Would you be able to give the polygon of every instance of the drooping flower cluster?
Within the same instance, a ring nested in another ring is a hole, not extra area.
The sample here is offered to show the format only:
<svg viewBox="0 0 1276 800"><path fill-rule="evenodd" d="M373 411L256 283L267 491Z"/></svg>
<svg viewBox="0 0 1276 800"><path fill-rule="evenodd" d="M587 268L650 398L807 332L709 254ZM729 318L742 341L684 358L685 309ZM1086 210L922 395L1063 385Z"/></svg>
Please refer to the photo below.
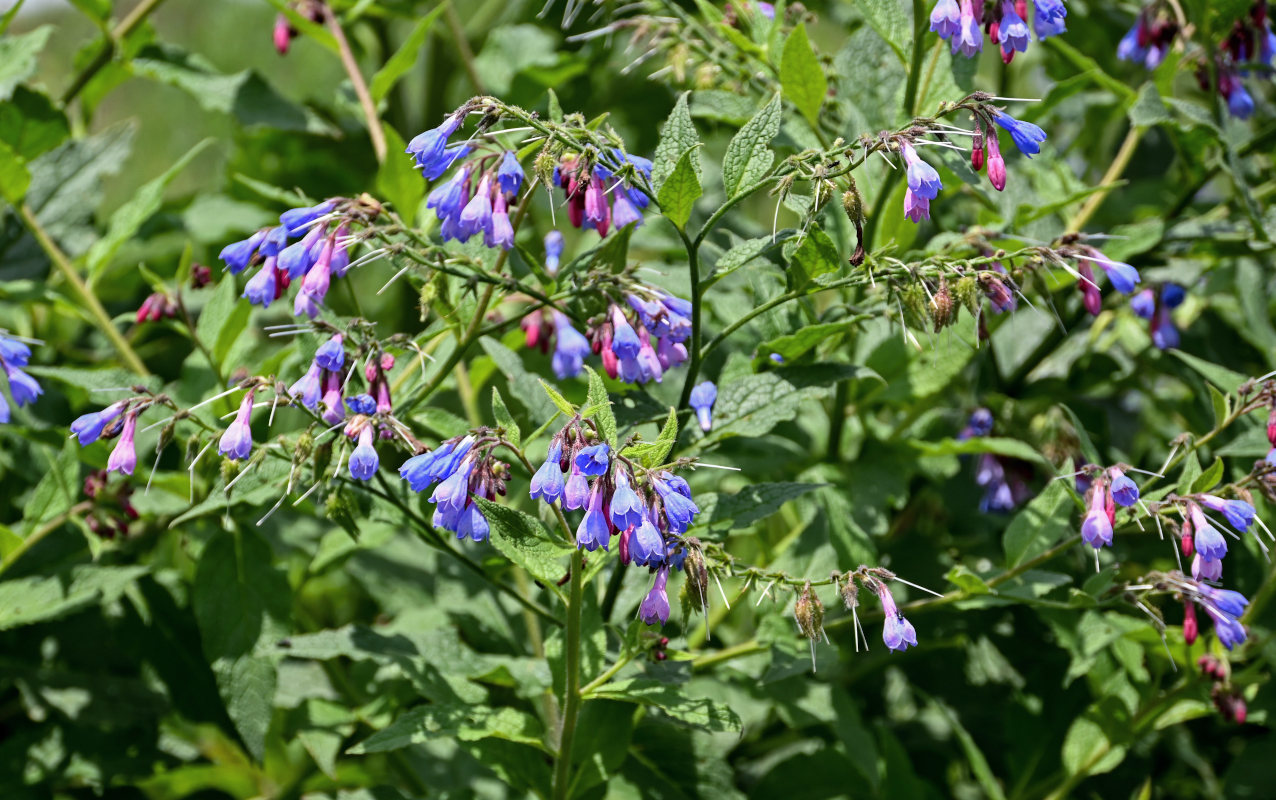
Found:
<svg viewBox="0 0 1276 800"><path fill-rule="evenodd" d="M976 455L975 482L983 491L979 506L981 512L997 511L1002 512L1012 510L1030 496L1031 491L1025 479L1025 467L1019 460L984 451ZM994 417L987 408L979 408L973 411L966 426L958 435L957 440L962 441L992 435Z"/></svg>
<svg viewBox="0 0 1276 800"><path fill-rule="evenodd" d="M413 491L420 493L434 485L429 501L436 505L431 523L436 527L454 532L458 538L481 542L487 540L491 526L475 499L491 500L506 493L505 483L509 465L495 459L492 451L502 443L499 438L486 429L479 429L473 433L445 440L436 449L414 455L401 465L399 473Z"/></svg>
<svg viewBox="0 0 1276 800"><path fill-rule="evenodd" d="M1105 469L1087 468L1077 475L1078 490L1084 493L1087 511L1081 524L1081 534L1084 542L1096 550L1112 544L1116 505L1131 507L1139 502L1140 494L1137 484L1125 474L1128 467L1124 465L1116 465Z"/></svg>
<svg viewBox="0 0 1276 800"><path fill-rule="evenodd" d="M1178 22L1167 9L1158 10L1156 6L1148 6L1141 10L1134 24L1120 40L1117 50L1118 59L1142 64L1149 70L1156 69L1164 60L1172 44L1180 29Z"/></svg>
<svg viewBox="0 0 1276 800"><path fill-rule="evenodd" d="M1123 294L1132 294L1142 278L1136 268L1127 263L1115 261L1105 256L1097 249L1088 245L1082 245L1076 248L1078 284L1078 289L1082 292L1085 309L1092 315L1098 315L1102 307L1102 293L1096 281L1094 269L1095 265L1100 266L1114 289Z"/></svg>
<svg viewBox="0 0 1276 800"><path fill-rule="evenodd" d="M646 470L624 456L613 452L607 443L596 441L596 431L578 416L552 437L546 459L531 479L530 496L566 510L585 510L576 530L576 545L583 550L609 549L613 535L617 537L621 562L655 569L654 584L638 613L646 624L665 623L669 616L669 606L665 585L670 568L681 569L690 561L703 568L695 543L684 536L699 512L686 481L668 471Z"/></svg>
<svg viewBox="0 0 1276 800"><path fill-rule="evenodd" d="M355 199L333 198L311 207L296 208L282 213L279 226L261 229L248 238L224 247L219 256L233 275L252 267L259 268L247 282L242 296L254 304L266 307L279 298L294 280L302 282L294 303L294 314L312 319L318 315L333 280L344 276L350 267L350 248L356 237L351 226L371 222L381 213L381 206L366 195ZM299 240L289 244L290 238Z"/></svg>
<svg viewBox="0 0 1276 800"><path fill-rule="evenodd" d="M982 51L984 30L990 41L999 48L1004 62L1010 64L1016 52L1025 52L1034 32L1039 40L1066 32L1067 10L1063 0L1033 0L1032 27L1031 32L1027 20L1029 16L1027 0L995 0L988 9L984 0L938 0L930 14L930 29L944 39L950 41L952 53L972 57Z"/></svg>
<svg viewBox="0 0 1276 800"><path fill-rule="evenodd" d="M1217 587L1196 578L1190 578L1177 571L1165 573L1154 573L1147 577L1146 583L1128 588L1135 590L1148 590L1173 594L1184 602L1185 608L1184 637L1189 644L1193 643L1200 632L1195 610L1197 606L1203 609L1213 623L1216 636L1221 644L1229 650L1246 641L1248 633L1241 619L1250 600L1238 592Z"/></svg>
<svg viewBox="0 0 1276 800"><path fill-rule="evenodd" d="M989 181L998 192L1004 190L1007 180L1006 164L1000 148L997 126L1009 133L1018 149L1028 157L1038 154L1047 136L1039 126L1013 117L992 105L973 104L969 106L975 116L975 127L972 141L970 162L973 169L980 172L987 163ZM895 141L904 162L907 187L904 199L904 215L914 223L930 218L930 202L936 198L943 187L938 172L918 156L915 145L925 143L905 136L898 136Z"/></svg>
<svg viewBox="0 0 1276 800"><path fill-rule="evenodd" d="M1155 346L1160 349L1178 348L1180 341L1180 334L1172 319L1172 311L1184 302L1186 294L1183 288L1175 284L1166 284L1154 289L1144 289L1131 297L1131 307L1137 315L1149 322L1149 332Z"/></svg>
<svg viewBox="0 0 1276 800"><path fill-rule="evenodd" d="M527 346L548 353L553 346L553 371L558 378L564 379L580 375L586 358L592 354L599 355L606 373L627 383L644 384L651 381L661 382L665 372L685 362L689 356L685 342L691 335L691 304L661 289L648 286L623 276L609 276L623 293L623 307L604 286L594 284L607 303L606 311L588 320L585 334L580 333L566 314L556 309L541 309L530 314L521 321Z"/></svg>
<svg viewBox="0 0 1276 800"><path fill-rule="evenodd" d="M124 475L132 475L137 463L135 444L137 417L151 405L150 401L131 398L113 403L101 410L82 415L71 423L70 430L82 446L87 446L101 439L109 440L118 438L108 458L107 472L118 472Z"/></svg>
<svg viewBox="0 0 1276 800"><path fill-rule="evenodd" d="M596 230L603 237L613 228L619 230L629 225L640 226L643 222L642 209L648 208L649 196L634 184L639 176L645 185L649 184L653 166L651 160L613 149L593 162L581 155L565 155L553 169L553 183L565 191L570 223L576 228Z"/></svg>
<svg viewBox="0 0 1276 800"><path fill-rule="evenodd" d="M22 369L28 365L31 354L30 348L26 342L0 330L0 366L6 377L13 400L20 408L33 402L43 391L38 382ZM11 419L11 410L3 394L0 394L0 424L8 423Z"/></svg>
<svg viewBox="0 0 1276 800"><path fill-rule="evenodd" d="M877 595L884 618L882 638L889 650L902 652L913 646L917 646L918 641L915 629L899 609L888 585L889 581L901 579L890 571L880 567L861 566L853 572L845 575L834 574L835 586L842 579L839 590L846 609L851 610L857 638L861 633L858 613L860 584ZM799 626L809 638L815 639L804 627L802 617L799 613ZM866 647L867 635L863 633ZM858 651L858 637L856 643Z"/></svg>
<svg viewBox="0 0 1276 800"><path fill-rule="evenodd" d="M444 241L455 240L464 242L481 233L486 246L508 250L514 245L514 232L508 210L516 200L526 177L514 153L508 150L491 152L484 148L476 156L465 161L451 179L432 190L427 200L427 207L433 209L441 224L440 233ZM444 171L454 162L474 152L476 148L469 145L457 145L444 151L446 155L438 162L422 161L419 153L415 155L426 178L438 177L432 172L445 162Z"/></svg>

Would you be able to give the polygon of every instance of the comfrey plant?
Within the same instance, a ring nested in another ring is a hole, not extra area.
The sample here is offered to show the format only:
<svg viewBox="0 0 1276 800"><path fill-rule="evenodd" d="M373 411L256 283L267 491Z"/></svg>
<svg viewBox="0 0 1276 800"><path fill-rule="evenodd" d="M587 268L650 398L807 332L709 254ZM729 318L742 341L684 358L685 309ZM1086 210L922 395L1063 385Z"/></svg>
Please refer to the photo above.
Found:
<svg viewBox="0 0 1276 800"><path fill-rule="evenodd" d="M139 787L143 793L484 795L562 799L631 794L726 798L780 794L1134 796L1148 785L1250 788L1246 746L1269 717L1270 507L1276 500L1276 384L1271 374L1269 134L1227 121L1225 112L1261 114L1272 49L1267 4L1147 4L1119 52L1160 76L1140 88L1112 50L1117 9L1052 0L814 3L569 2L504 9L497 25L468 5L288 0L269 10L250 46L307 67L331 53L345 80L316 82L295 102L270 70L220 75L242 43L226 40L213 62L179 49L143 23L154 1L112 24L80 2L104 37L59 98L44 97L35 57L48 31L16 34L0 129L6 221L4 324L42 340L0 333L8 520L0 528L0 627L6 638L6 765L62 795ZM235 129L215 181L166 163L115 211L88 214L98 179L124 163L132 129L103 127L93 115L122 74L188 93ZM1180 62L1220 94L1209 114L1169 94ZM1043 735L1013 742L982 723L991 699L1006 718Z"/></svg>

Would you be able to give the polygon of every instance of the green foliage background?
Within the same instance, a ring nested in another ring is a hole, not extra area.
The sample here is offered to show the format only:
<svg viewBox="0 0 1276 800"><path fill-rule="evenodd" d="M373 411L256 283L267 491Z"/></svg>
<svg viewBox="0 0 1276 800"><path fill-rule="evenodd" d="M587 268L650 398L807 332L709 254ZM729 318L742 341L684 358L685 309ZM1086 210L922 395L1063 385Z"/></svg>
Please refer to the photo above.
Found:
<svg viewBox="0 0 1276 800"><path fill-rule="evenodd" d="M773 115L776 157L897 127L975 89L1042 101L1011 106L1050 134L1040 157L1009 156L1010 185L997 194L945 151L933 224L903 220L899 179L877 158L855 173L870 214L867 267L847 266L856 239L835 200L803 247L740 244L802 226L811 197L755 194L738 203L704 244L706 341L747 317L701 366L720 388L715 431L704 437L685 423L676 451L740 471L699 470L690 479L703 512L695 533L741 562L802 581L868 563L946 594L938 601L896 584L922 644L901 655L879 645L880 613L862 606L872 649L863 653L832 589L822 588L828 640L810 651L793 624L794 587L735 575L713 589L708 619L673 612L666 661L652 657L656 634L629 621L648 584L631 568L608 600L612 558L586 574L580 678L587 688L572 758L571 797L1268 797L1272 788L1272 568L1248 538L1227 561L1227 585L1251 596L1250 642L1230 655L1232 685L1249 701L1246 725L1220 720L1196 657L1221 650L1209 635L1187 648L1175 623L1166 640L1114 587L1176 562L1153 528L1124 524L1099 573L1076 537L1082 501L1056 474L1086 460L1174 470L1159 487L1187 491L1242 478L1267 451L1263 414L1235 415L1237 387L1274 367L1271 86L1255 77L1256 118L1230 121L1175 55L1152 73L1114 58L1135 5L1070 1L1067 33L1013 61L955 59L912 19L920 2L811 2L802 32L753 41L722 23L711 4L643 4L642 12L685 18L645 64L626 70L652 43L629 47L629 29L582 40L620 4L590 5L564 30L562 4L388 0L333 2L379 105L391 156L378 166L354 92L326 31L310 25L283 58L270 47L276 1L158 3L100 64L105 31L120 31L133 4L75 0L75 11L18 16L0 42L0 187L0 327L44 340L31 363L47 392L0 432L0 791L7 797L549 797L555 738L545 708L565 691L561 593L545 588L567 565L566 547L546 544L510 563L508 549L450 543L423 523L421 502L391 482L333 487L256 525L281 492L288 465L265 463L228 496L214 458L189 474L188 431L162 452L148 493L155 432L142 436L129 535L105 540L87 529L83 476L105 466L108 447L66 441L67 422L113 398L95 391L142 382L190 407L243 374L299 376L319 338L269 339L262 326L288 321L287 309L251 310L219 266L209 289L186 289L189 269L306 198L372 193L423 225L425 185L399 153L402 143L478 92L550 115L550 88L562 109L609 122L628 147L704 193L663 194L627 254L676 295L690 294L682 227L695 231L729 198L731 138L758 113ZM990 320L991 339L979 345L971 315L910 347L890 306L864 287L823 291L833 278L939 254L960 232L984 225L1000 247L1054 239L1073 224L1114 237L1103 250L1140 268L1145 280L1188 286L1181 350L1161 352L1115 292L1097 318L1086 316L1072 277L1042 273L1023 288L1034 307ZM512 324L477 343L409 420L435 440L493 420L493 389L526 433L554 414L536 382L549 368ZM376 294L394 270L383 263L358 270L332 303L390 333L443 337L434 355L442 362L460 339L422 319L420 274ZM980 513L968 454L984 450L1022 459L1038 497L1011 515ZM682 389L683 370L645 391L607 382L619 424L652 439ZM38 234L54 242L151 374L134 375ZM132 312L154 290L181 291L191 318L136 326ZM682 95L700 150L681 167L661 132ZM1206 42L1250 5L1184 2ZM996 412L995 436L974 445L953 440L975 406ZM498 538L523 541L541 522L493 508ZM539 198L518 241L535 254L552 218ZM462 280L446 278L454 319L467 320L477 306ZM519 473L503 505L536 515ZM558 385L570 402L588 404L584 378ZM597 242L567 227L569 259ZM793 291L794 299L751 317L759 306ZM771 370L767 353L782 352L790 366Z"/></svg>

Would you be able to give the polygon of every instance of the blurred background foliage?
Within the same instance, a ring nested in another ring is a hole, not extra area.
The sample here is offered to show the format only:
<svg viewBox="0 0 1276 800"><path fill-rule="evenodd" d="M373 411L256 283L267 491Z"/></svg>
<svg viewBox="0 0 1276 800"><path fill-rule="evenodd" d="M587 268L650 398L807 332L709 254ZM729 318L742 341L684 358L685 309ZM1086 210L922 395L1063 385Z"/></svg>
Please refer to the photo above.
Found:
<svg viewBox="0 0 1276 800"><path fill-rule="evenodd" d="M1228 119L1177 54L1151 73L1114 56L1137 5L1072 1L1066 34L1003 65L991 52L969 63L925 35L922 113L975 88L1042 102L1014 107L1051 137L1037 159L1011 158L1008 190L996 194L943 151L944 195L928 225L903 221L886 165L873 161L856 174L870 217L870 251L914 261L977 225L1006 233L995 242L1051 240L1077 222L1151 282L1186 286L1179 351L1153 348L1145 323L1117 298L1092 320L1071 278L1045 275L1024 289L1033 306L991 321L983 344L970 317L910 348L882 312L793 354L800 370L833 364L863 367L856 379L783 386L741 435L682 440L739 473L700 470L692 481L708 521L699 533L745 562L816 580L867 562L949 594L910 613L922 645L901 656L877 644L860 653L837 597L826 591L828 638L811 656L792 623L792 594L729 580L730 613L715 596L707 638L701 618L673 614L666 649L626 625L647 584L627 579L603 628L601 583L590 602L589 680L637 641L636 674L677 688L659 700L595 699L585 704L577 746L577 797L1271 797L1272 568L1248 539L1228 563L1227 584L1253 597L1249 644L1227 655L1207 636L1188 648L1173 623L1167 641L1111 587L1176 563L1164 542L1127 524L1096 575L1089 550L1074 544L987 592L987 582L1075 534L1080 500L1050 476L1086 459L1158 469L1185 431L1199 438L1227 421L1167 482L1189 487L1219 456L1225 481L1243 476L1268 450L1260 415L1229 421L1216 400L1274 366L1272 87L1255 86L1259 110L1249 122ZM0 327L44 340L33 362L47 394L1 430L0 785L5 797L520 797L547 793L548 759L499 709L530 717L562 662L531 655L532 624L492 583L527 582L490 548L462 548L477 571L432 544L385 499L343 490L253 525L279 493L275 472L222 501L216 464L201 466L191 511L184 440L162 454L151 492L136 479L127 534L105 539L84 522L116 499L86 499L80 484L108 451L65 442L67 421L104 400L92 390L134 383L9 199L0 229ZM651 155L680 91L705 144L702 217L723 201L717 167L731 135L767 101L776 79L735 80L778 55L717 53L712 68L674 36L637 68L627 69L652 43L629 43L629 31L577 40L612 17L673 13L668 4L590 4L565 28L562 3L474 0L445 8L411 0L334 1L391 139L389 161L378 166L352 87L326 33L306 27L283 58L270 46L276 1L158 2L100 70L89 66L134 3L80 0L68 5L27 2L2 40L0 137L30 168L24 202L81 273L155 377L181 403L194 404L236 374L298 375L318 339L282 342L261 332L288 312L214 306L224 293L180 287L190 269L306 197L373 193L423 222L424 187L397 150L478 92L546 113L551 87L563 109L607 118L632 153ZM819 133L850 140L903 124L915 2L809 2L803 14L830 86ZM758 392L760 345L869 300L853 293L787 305L755 319L709 357L702 375ZM1036 499L1010 514L981 512L970 460L953 438L982 405ZM544 420L522 374L548 375L548 358L521 348L517 329L480 347L466 361L477 397L499 388L529 431ZM778 248L715 285L705 304L709 337L786 288L785 256ZM337 309L374 320L382 334L423 329L418 280L376 294L391 272L376 266L355 274ZM803 208L761 194L740 204L707 247L716 259L736 241L799 225ZM629 248L665 287L686 296L685 255L672 227L652 214ZM182 320L135 324L140 300L162 286L177 291L219 344L214 362L195 353ZM422 707L453 712L432 734L365 753L349 749ZM1231 655L1228 688L1248 701L1246 724L1221 719L1196 658ZM471 413L451 380L416 420L441 438ZM1200 31L1220 31L1250 3L1183 3ZM634 418L677 402L680 379L626 397ZM812 145L812 132L789 107L774 147L783 154ZM553 221L539 198L520 241L533 251ZM855 240L836 208L823 221L845 264ZM159 194L133 225L116 213L147 191ZM569 255L594 246L593 234L567 230ZM688 1L676 9L703 22L710 12ZM95 252L115 224L128 235ZM562 388L581 401L583 380Z"/></svg>

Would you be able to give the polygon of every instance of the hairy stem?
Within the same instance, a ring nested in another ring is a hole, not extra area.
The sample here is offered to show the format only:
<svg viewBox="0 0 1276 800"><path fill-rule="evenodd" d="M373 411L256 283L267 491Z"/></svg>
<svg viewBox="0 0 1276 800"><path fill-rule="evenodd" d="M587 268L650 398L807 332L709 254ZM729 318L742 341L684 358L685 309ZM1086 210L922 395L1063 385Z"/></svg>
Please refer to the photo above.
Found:
<svg viewBox="0 0 1276 800"><path fill-rule="evenodd" d="M562 721L553 778L552 797L556 800L567 800L571 776L571 755L581 700L580 679L582 607L583 603L583 559L581 550L573 550L571 561L570 597L568 605L565 650L565 682Z"/></svg>
<svg viewBox="0 0 1276 800"><path fill-rule="evenodd" d="M327 26L336 41L343 66L351 82L364 115L376 159L380 163L384 162L387 154L386 140L376 107L350 47L349 42L335 14L325 3L321 5Z"/></svg>

